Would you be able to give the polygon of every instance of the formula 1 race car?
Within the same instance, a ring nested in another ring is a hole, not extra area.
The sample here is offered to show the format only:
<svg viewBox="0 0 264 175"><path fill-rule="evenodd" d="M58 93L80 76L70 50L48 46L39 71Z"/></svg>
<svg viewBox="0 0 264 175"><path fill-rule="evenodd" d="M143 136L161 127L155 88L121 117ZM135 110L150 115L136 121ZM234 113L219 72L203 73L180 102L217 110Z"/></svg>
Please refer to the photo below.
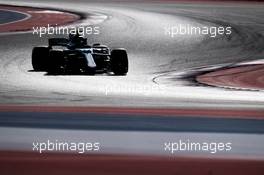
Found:
<svg viewBox="0 0 264 175"><path fill-rule="evenodd" d="M49 74L88 74L92 75L96 73L113 73L116 75L126 75L128 71L128 58L127 53L125 49L121 48L110 50L110 48L104 45L99 44L87 45L87 38L82 38L78 33L74 35L70 33L69 38L49 38L49 46L39 47L34 47L32 53L32 66L35 71L45 71Z"/></svg>

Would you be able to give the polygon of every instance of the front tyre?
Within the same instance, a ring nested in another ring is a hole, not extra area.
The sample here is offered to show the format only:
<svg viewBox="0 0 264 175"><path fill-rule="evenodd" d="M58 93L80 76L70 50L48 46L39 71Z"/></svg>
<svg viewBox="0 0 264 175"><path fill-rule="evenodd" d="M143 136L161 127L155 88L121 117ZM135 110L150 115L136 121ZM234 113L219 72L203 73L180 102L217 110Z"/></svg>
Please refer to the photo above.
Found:
<svg viewBox="0 0 264 175"><path fill-rule="evenodd" d="M49 52L50 48L48 47L34 47L32 51L32 66L35 71L46 71L48 66L48 62Z"/></svg>
<svg viewBox="0 0 264 175"><path fill-rule="evenodd" d="M112 72L116 75L126 75L128 71L128 58L127 53L125 49L115 49L111 51L111 68Z"/></svg>

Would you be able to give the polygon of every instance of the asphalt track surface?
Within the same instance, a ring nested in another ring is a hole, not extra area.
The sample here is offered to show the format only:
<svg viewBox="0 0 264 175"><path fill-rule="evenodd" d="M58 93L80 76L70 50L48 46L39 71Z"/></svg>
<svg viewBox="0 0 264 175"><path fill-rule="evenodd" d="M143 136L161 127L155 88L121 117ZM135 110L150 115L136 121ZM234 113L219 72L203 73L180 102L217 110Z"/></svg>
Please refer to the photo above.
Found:
<svg viewBox="0 0 264 175"><path fill-rule="evenodd" d="M25 3L21 1L19 4L40 7L56 8L81 13L89 19L81 22L89 24L91 18L96 25L100 26L101 34L88 36L90 43L99 42L114 47L123 47L128 49L130 69L128 75L124 77L104 75L88 76L51 76L41 72L33 72L30 60L32 46L47 44L47 38L53 36L45 36L41 38L29 32L17 34L6 34L0 36L1 63L0 74L0 101L3 105L10 104L20 105L93 106L171 108L198 109L202 108L220 110L228 110L233 109L238 111L236 120L230 113L229 119L221 119L221 115L216 119L211 119L216 116L193 114L188 118L180 114L169 116L162 114L154 116L142 115L137 116L126 114L107 114L90 113L81 114L77 112L72 113L28 112L13 112L14 108L1 113L0 121L1 129L1 150L30 150L32 141L39 139L44 141L48 139L59 139L73 141L77 141L85 138L98 139L105 143L105 149L102 153L115 153L161 155L167 155L161 150L161 146L164 141L186 138L196 141L232 141L234 145L234 151L230 154L206 154L198 152L196 156L215 158L231 157L237 159L261 159L260 165L254 164L256 172L251 172L256 174L260 172L264 157L263 146L263 121L255 118L238 119L243 117L245 109L257 111L261 119L263 112L264 102L263 91L247 91L229 90L198 85L186 85L174 77L175 73L200 67L260 59L263 59L263 21L264 17L263 4L221 4L147 3L101 3L80 1L72 3L67 1L60 2L52 1L38 2L34 1ZM229 37L212 38L196 35L173 38L164 35L164 27L181 23L197 26L224 25L233 26L233 34ZM125 148L115 140L122 140L130 146ZM247 171L251 171L249 165ZM140 143L138 148L136 142Z"/></svg>
<svg viewBox="0 0 264 175"><path fill-rule="evenodd" d="M263 38L262 33L263 23L263 4L257 4L227 4L203 4L147 3L106 3L96 3L80 2L75 4L68 2L50 2L19 3L40 7L50 7L79 12L84 14L88 17L94 15L102 19L107 18L99 23L101 35L88 35L89 43L99 42L113 47L122 47L127 48L130 62L130 69L128 75L124 77L103 75L93 76L49 76L42 72L33 72L30 59L32 47L47 44L47 36L41 37L28 33L17 35L7 35L1 36L1 43L5 43L0 45L2 63L1 69L1 104L27 104L97 106L145 106L156 107L160 106L173 107L203 107L208 108L212 107L237 108L263 108L264 99L261 92L228 91L210 87L177 85L178 81L174 81L169 75L174 73L196 67L259 59L263 57ZM164 26L186 24L197 26L205 25L209 26L228 25L233 26L233 34L229 37L212 38L198 35L170 37L164 34ZM153 83L154 78L156 83Z"/></svg>

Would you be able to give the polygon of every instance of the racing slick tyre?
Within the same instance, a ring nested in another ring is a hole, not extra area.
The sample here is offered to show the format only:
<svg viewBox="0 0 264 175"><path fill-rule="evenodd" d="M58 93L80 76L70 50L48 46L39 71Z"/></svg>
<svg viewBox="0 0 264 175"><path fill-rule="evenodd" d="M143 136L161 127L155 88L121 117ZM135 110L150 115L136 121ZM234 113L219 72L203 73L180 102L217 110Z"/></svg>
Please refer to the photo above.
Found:
<svg viewBox="0 0 264 175"><path fill-rule="evenodd" d="M111 51L111 68L112 72L116 75L126 75L128 71L128 58L127 53L125 49L115 49Z"/></svg>
<svg viewBox="0 0 264 175"><path fill-rule="evenodd" d="M66 71L65 62L63 54L63 51L59 50L51 50L49 54L49 59L48 63L49 62L48 66L47 71L49 74L64 74Z"/></svg>
<svg viewBox="0 0 264 175"><path fill-rule="evenodd" d="M50 48L48 47L34 47L32 51L32 66L35 71L46 71L48 66L48 62L49 52Z"/></svg>

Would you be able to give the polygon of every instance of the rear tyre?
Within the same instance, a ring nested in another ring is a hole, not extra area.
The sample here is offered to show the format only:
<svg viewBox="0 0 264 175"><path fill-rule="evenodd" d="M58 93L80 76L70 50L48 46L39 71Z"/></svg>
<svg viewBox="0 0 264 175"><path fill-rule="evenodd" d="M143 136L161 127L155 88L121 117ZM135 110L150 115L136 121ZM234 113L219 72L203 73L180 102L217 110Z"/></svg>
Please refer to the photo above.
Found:
<svg viewBox="0 0 264 175"><path fill-rule="evenodd" d="M128 71L128 58L127 53L125 49L115 49L111 51L111 68L112 72L116 75L126 75Z"/></svg>
<svg viewBox="0 0 264 175"><path fill-rule="evenodd" d="M49 47L34 47L32 51L32 66L35 71L46 71L48 66L48 65L49 49L50 51Z"/></svg>

